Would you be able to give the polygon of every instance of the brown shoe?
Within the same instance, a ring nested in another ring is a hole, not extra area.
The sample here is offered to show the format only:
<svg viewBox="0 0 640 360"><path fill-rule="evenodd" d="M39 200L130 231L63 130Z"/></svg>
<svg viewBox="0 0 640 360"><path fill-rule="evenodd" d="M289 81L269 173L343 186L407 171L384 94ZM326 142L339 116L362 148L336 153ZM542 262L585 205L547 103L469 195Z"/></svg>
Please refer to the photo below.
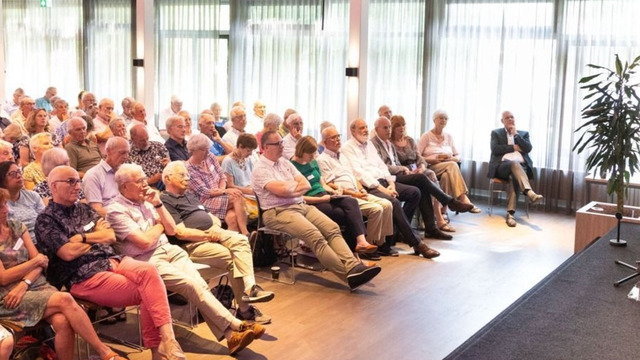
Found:
<svg viewBox="0 0 640 360"><path fill-rule="evenodd" d="M173 339L165 342L161 342L157 349L158 353L162 359L175 360L188 360L184 353L179 344L175 339Z"/></svg>
<svg viewBox="0 0 640 360"><path fill-rule="evenodd" d="M450 210L461 213L468 212L472 210L475 206L473 204L469 204L458 201L460 200L453 199L452 201L447 204L446 204Z"/></svg>
<svg viewBox="0 0 640 360"><path fill-rule="evenodd" d="M244 331L232 331L231 338L227 340L228 348L230 355L232 355L240 351L250 344L254 340L255 336L254 332L250 330L246 330Z"/></svg>
<svg viewBox="0 0 640 360"><path fill-rule="evenodd" d="M266 330L267 329L263 326L254 322L249 322L243 321L241 327L241 331L249 330L253 332L254 334L254 339L258 339L262 337Z"/></svg>
<svg viewBox="0 0 640 360"><path fill-rule="evenodd" d="M440 253L437 251L428 247L424 242L420 242L420 244L416 246L414 246L414 250L416 255L421 255L427 259L431 259L440 256Z"/></svg>

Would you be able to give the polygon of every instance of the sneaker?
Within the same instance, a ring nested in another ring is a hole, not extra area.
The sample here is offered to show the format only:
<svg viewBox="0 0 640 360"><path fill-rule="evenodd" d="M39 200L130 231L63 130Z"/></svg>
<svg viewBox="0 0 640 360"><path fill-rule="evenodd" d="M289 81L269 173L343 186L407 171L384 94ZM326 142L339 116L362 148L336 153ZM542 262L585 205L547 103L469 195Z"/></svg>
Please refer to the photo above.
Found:
<svg viewBox="0 0 640 360"><path fill-rule="evenodd" d="M174 338L172 340L161 342L157 349L158 353L162 359L175 360L186 360L187 358L184 353L179 344Z"/></svg>
<svg viewBox="0 0 640 360"><path fill-rule="evenodd" d="M260 324L243 321L241 325L241 330L239 331L251 330L254 334L254 339L258 339L262 337L266 330L266 328Z"/></svg>
<svg viewBox="0 0 640 360"><path fill-rule="evenodd" d="M381 268L377 266L367 267L362 264L357 264L354 268L350 270L347 276L347 282L352 292L353 291L370 281L381 272Z"/></svg>
<svg viewBox="0 0 640 360"><path fill-rule="evenodd" d="M273 292L263 290L258 284L254 284L249 294L243 294L242 299L243 302L248 303L267 302L273 299L275 295Z"/></svg>
<svg viewBox="0 0 640 360"><path fill-rule="evenodd" d="M515 227L517 224L515 220L515 218L513 214L508 213L506 216L506 224L510 227Z"/></svg>
<svg viewBox="0 0 640 360"><path fill-rule="evenodd" d="M392 249L390 245L386 243L378 247L378 254L382 256L390 256L395 257L399 256L399 252L393 249Z"/></svg>
<svg viewBox="0 0 640 360"><path fill-rule="evenodd" d="M529 198L532 204L534 204L538 202L543 199L543 196L535 193L533 190L529 190L527 193L527 195Z"/></svg>
<svg viewBox="0 0 640 360"><path fill-rule="evenodd" d="M254 340L255 336L254 332L248 329L242 331L232 331L231 337L227 340L227 344L230 355L232 355L240 351L250 344Z"/></svg>
<svg viewBox="0 0 640 360"><path fill-rule="evenodd" d="M238 309L236 316L239 320L252 321L261 324L269 324L271 321L271 317L262 313L256 306L249 305L249 309L244 312Z"/></svg>

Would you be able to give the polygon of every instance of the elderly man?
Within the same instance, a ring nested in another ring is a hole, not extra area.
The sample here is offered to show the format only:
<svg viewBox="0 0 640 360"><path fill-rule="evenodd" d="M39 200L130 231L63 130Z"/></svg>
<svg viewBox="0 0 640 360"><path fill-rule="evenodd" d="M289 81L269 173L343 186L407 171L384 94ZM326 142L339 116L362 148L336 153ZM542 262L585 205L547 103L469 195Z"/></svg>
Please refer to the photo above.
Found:
<svg viewBox="0 0 640 360"><path fill-rule="evenodd" d="M126 125L129 125L134 119L132 114L133 104L135 103L135 99L131 97L126 97L122 100L121 104L123 111L120 117L124 120Z"/></svg>
<svg viewBox="0 0 640 360"><path fill-rule="evenodd" d="M170 106L160 112L159 117L159 122L160 126L164 125L170 117L178 115L182 108L183 103L181 99L177 96L173 95L170 100ZM168 127L167 130L168 132Z"/></svg>
<svg viewBox="0 0 640 360"><path fill-rule="evenodd" d="M245 129L247 133L255 134L263 129L263 121L266 114L266 105L260 100L254 101L254 112L249 119L247 119L246 129Z"/></svg>
<svg viewBox="0 0 640 360"><path fill-rule="evenodd" d="M242 319L266 323L270 322L270 318L248 303L271 301L274 296L273 292L265 291L256 283L253 270L252 252L247 237L236 232L222 229L219 219L205 210L194 193L187 191L189 183L189 173L182 161L168 163L163 172L163 181L167 188L160 198L177 225L176 235L168 237L170 242L180 246L187 251L194 262L207 264L213 269L229 271L231 275L231 284L234 294L239 306L238 316Z"/></svg>
<svg viewBox="0 0 640 360"><path fill-rule="evenodd" d="M19 107L20 100L24 95L24 90L21 88L17 88L14 92L11 100L7 100L3 106L3 110L10 116L14 114L13 113L17 111Z"/></svg>
<svg viewBox="0 0 640 360"><path fill-rule="evenodd" d="M125 120L119 117L115 117L117 118L113 118L109 124L109 128L112 134L117 137L121 137L128 140L129 139L129 135L126 129L126 125Z"/></svg>
<svg viewBox="0 0 640 360"><path fill-rule="evenodd" d="M71 137L70 141L65 147L70 159L70 166L79 172L81 179L88 170L99 163L102 158L97 144L87 137L87 127L86 122L81 118L75 117L67 120L67 125L68 133Z"/></svg>
<svg viewBox="0 0 640 360"><path fill-rule="evenodd" d="M57 89L54 87L47 87L46 91L44 96L35 100L35 104L36 108L39 108L44 109L49 113L51 112L53 108L51 102L50 103L51 98L52 98L57 95Z"/></svg>
<svg viewBox="0 0 640 360"><path fill-rule="evenodd" d="M383 105L378 109L378 113L377 111L379 117L384 117L390 120L393 114L392 111L389 106L385 105Z"/></svg>
<svg viewBox="0 0 640 360"><path fill-rule="evenodd" d="M3 140L0 140L0 162L8 161L15 162L15 160L13 152L13 144Z"/></svg>
<svg viewBox="0 0 640 360"><path fill-rule="evenodd" d="M52 104L55 111L55 116L52 112L49 122L50 129L53 131L57 131L58 127L65 121L69 118L68 105L67 101L59 98ZM64 139L64 136L58 139Z"/></svg>
<svg viewBox="0 0 640 360"><path fill-rule="evenodd" d="M109 126L111 120L113 116L114 104L113 100L106 98L100 100L98 107L97 115L93 119L93 123L94 127L92 133L94 133L100 149L102 154L104 154L104 147L106 142L113 134Z"/></svg>
<svg viewBox="0 0 640 360"><path fill-rule="evenodd" d="M115 173L120 166L125 163L128 159L130 149L128 141L120 137L112 137L107 142L105 147L106 153L106 157L100 161L97 165L88 170L83 178L83 190L90 205L100 216L106 217L106 208L115 197L119 194L115 180Z"/></svg>
<svg viewBox="0 0 640 360"><path fill-rule="evenodd" d="M514 115L509 111L503 111L501 121L505 127L496 129L491 132L491 155L488 174L488 178L498 178L507 181L511 178L512 184L509 191L507 209L506 222L509 227L515 227L516 223L514 215L519 192L521 192L530 199L533 204L543 199L543 196L535 193L530 184L529 179L533 179L533 164L529 154L532 148L528 131L516 130Z"/></svg>
<svg viewBox="0 0 640 360"><path fill-rule="evenodd" d="M90 92L84 92L81 97L80 106L80 110L84 111L85 114L93 119L97 114L97 105L96 98L94 94Z"/></svg>
<svg viewBox="0 0 640 360"><path fill-rule="evenodd" d="M149 140L155 142L164 143L165 139L161 135L159 131L156 126L148 122L146 118L146 110L144 106L141 102L135 102L132 106L132 115L134 119L128 126L126 130L130 130L132 126L137 124L141 124L145 126L147 130L149 136Z"/></svg>
<svg viewBox="0 0 640 360"><path fill-rule="evenodd" d="M278 130L278 134L283 138L289 133L289 129L286 119L291 115L297 112L296 110L289 108L287 109L286 109L284 114L283 117L283 121L279 127Z"/></svg>
<svg viewBox="0 0 640 360"><path fill-rule="evenodd" d="M148 178L147 182L154 188L158 188L161 183L162 177L162 172L165 166L170 160L169 152L163 144L153 141L149 141L149 136L146 127L142 124L137 124L130 128L131 148L129 155L129 162L140 165Z"/></svg>
<svg viewBox="0 0 640 360"><path fill-rule="evenodd" d="M81 181L76 171L68 166L60 166L49 172L48 181L51 185L52 201L38 217L36 223L37 248L50 259L47 279L54 285L66 287L74 297L83 299L108 307L121 307L140 304L142 331L145 346L151 348L153 359L186 359L174 335L170 311L165 292L165 287L157 271L151 264L116 255L110 245L117 239L109 224L86 204L77 202Z"/></svg>
<svg viewBox="0 0 640 360"><path fill-rule="evenodd" d="M21 131L24 135L28 135L28 132L25 127L25 123L27 118L31 112L34 108L35 102L32 98L27 96L23 96L20 101L19 109L11 115L11 121L19 126Z"/></svg>
<svg viewBox="0 0 640 360"><path fill-rule="evenodd" d="M167 288L185 297L198 308L210 329L218 340L226 337L230 354L238 352L264 333L262 325L245 323L235 318L213 295L184 250L177 246L168 243L167 235L172 236L176 234L177 228L172 216L163 205L158 193L148 187L144 173L139 165L124 163L116 173L116 180L120 194L108 208L107 219L114 229L117 240L115 247L120 253L155 265Z"/></svg>
<svg viewBox="0 0 640 360"><path fill-rule="evenodd" d="M351 196L357 199L362 214L367 217L367 242L382 247L381 254L390 255L390 251L386 247L386 243L392 243L386 239L393 236L393 222L392 205L390 201L367 193L357 180L351 171L345 157L340 155L341 142L340 135L335 127L328 127L322 131L322 138L325 145L325 151L316 158L322 175L322 179L330 186L335 189L341 189L345 195ZM375 260L376 256L372 258L368 253L360 255Z"/></svg>
<svg viewBox="0 0 640 360"><path fill-rule="evenodd" d="M379 117L375 123L375 136L370 140L376 149L380 157L386 165L391 175L396 176L396 182L417 187L421 193L419 206L425 226L425 237L447 240L452 239L451 235L446 234L439 230L436 225L432 200L431 196L437 199L442 205L450 207L453 211L464 212L468 212L475 207L471 204L465 204L444 193L440 188L425 175L421 173L414 173L409 169L399 163L397 152L390 140L391 136L391 123L389 119L385 117Z"/></svg>
<svg viewBox="0 0 640 360"><path fill-rule="evenodd" d="M221 163L224 158L224 156L232 152L235 148L235 144L231 144L226 142L222 140L217 129L214 116L206 113L202 113L199 118L198 123L198 127L201 133L207 136L213 143L212 147L210 148L210 152L216 156L219 163Z"/></svg>
<svg viewBox="0 0 640 360"><path fill-rule="evenodd" d="M440 253L428 247L414 232L410 225L410 220L413 216L421 197L420 190L413 186L395 182L395 177L390 174L387 167L378 154L374 146L368 139L368 128L363 119L356 119L350 123L352 138L343 146L341 154L345 157L357 179L368 192L376 196L389 200L393 207L393 217L398 237L414 249L416 255L421 255L428 259L438 257ZM378 250L384 253L392 254L391 243L386 243L386 246ZM403 207L400 203L405 202Z"/></svg>
<svg viewBox="0 0 640 360"><path fill-rule="evenodd" d="M280 136L274 131L268 131L263 136L261 140L263 155L255 165L252 174L252 187L259 200L263 213L262 218L266 226L289 234L304 241L312 250L322 265L342 280L347 282L352 291L373 279L381 271L378 266L367 267L356 260L342 236L338 225L332 221L315 207L305 204L302 197L311 187L306 178L287 160L282 157L283 148Z"/></svg>
<svg viewBox="0 0 640 360"><path fill-rule="evenodd" d="M181 160L185 161L189 159L189 154L187 149L186 130L186 124L185 120L182 116L176 115L168 118L166 122L166 126L169 137L165 142L165 146L169 153L171 161Z"/></svg>
<svg viewBox="0 0 640 360"><path fill-rule="evenodd" d="M294 155L297 142L302 136L303 126L303 121L300 115L296 113L289 115L285 121L290 132L283 138L284 151L283 149L283 155L286 159L290 159Z"/></svg>
<svg viewBox="0 0 640 360"><path fill-rule="evenodd" d="M211 115L213 115L215 122L216 128L221 137L225 134L230 125L227 118L221 116L222 112L222 108L220 104L216 102L213 102L210 107ZM201 112L204 113L205 111Z"/></svg>
<svg viewBox="0 0 640 360"><path fill-rule="evenodd" d="M222 138L226 142L234 146L236 145L238 136L245 132L245 128L247 124L247 120L245 110L244 108L239 106L234 106L230 112L230 117L232 126L226 133Z"/></svg>

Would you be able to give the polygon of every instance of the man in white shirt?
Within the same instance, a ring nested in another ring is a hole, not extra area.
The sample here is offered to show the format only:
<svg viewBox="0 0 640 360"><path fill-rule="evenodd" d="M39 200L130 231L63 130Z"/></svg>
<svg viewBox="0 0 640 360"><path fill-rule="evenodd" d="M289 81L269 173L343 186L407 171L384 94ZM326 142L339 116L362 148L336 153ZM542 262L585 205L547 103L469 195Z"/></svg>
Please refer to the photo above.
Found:
<svg viewBox="0 0 640 360"><path fill-rule="evenodd" d="M14 92L11 100L7 100L4 105L3 108L6 113L10 116L13 115L14 112L18 110L19 106L20 100L24 95L24 90L21 88L17 88Z"/></svg>
<svg viewBox="0 0 640 360"><path fill-rule="evenodd" d="M98 108L98 112L93 120L93 131L91 131L95 134L98 144L99 148L102 154L106 153L105 152L105 144L108 139L113 136L113 135L109 127L109 124L113 116L114 104L113 100L106 98L100 100Z"/></svg>
<svg viewBox="0 0 640 360"><path fill-rule="evenodd" d="M263 121L266 115L266 105L260 100L254 101L254 114L247 120L246 131L247 132L254 135L263 129Z"/></svg>
<svg viewBox="0 0 640 360"><path fill-rule="evenodd" d="M11 121L20 127L21 131L22 131L23 135L28 135L28 132L25 127L25 123L27 118L35 106L35 102L32 98L27 96L23 96L20 100L20 104L19 109L15 111L11 117Z"/></svg>
<svg viewBox="0 0 640 360"><path fill-rule="evenodd" d="M120 115L125 122L127 126L134 120L132 113L133 105L135 103L135 99L131 97L126 97L122 100L121 104L123 111L121 115Z"/></svg>
<svg viewBox="0 0 640 360"><path fill-rule="evenodd" d="M488 177L512 181L508 196L506 222L509 227L515 227L516 223L514 215L518 195L520 191L530 199L533 204L543 199L542 195L537 194L532 190L529 179L533 179L533 164L531 159L528 154L532 149L528 131L516 130L514 115L509 111L503 111L501 121L505 126L502 128L496 129L491 132L491 155L489 167Z"/></svg>
<svg viewBox="0 0 640 360"><path fill-rule="evenodd" d="M289 116L286 121L289 132L283 139L284 148L283 155L288 161L294 154L297 142L302 136L303 126L303 120L299 114L296 113Z"/></svg>
<svg viewBox="0 0 640 360"><path fill-rule="evenodd" d="M225 134L221 139L235 147L237 142L237 139L239 135L245 132L245 128L247 124L246 114L244 108L239 106L237 106L232 108L230 112L230 117L232 126Z"/></svg>
<svg viewBox="0 0 640 360"><path fill-rule="evenodd" d="M160 126L164 126L164 125L169 117L178 115L178 114L182 109L183 102L178 96L174 95L171 98L170 106L160 112L159 117L159 122Z"/></svg>
<svg viewBox="0 0 640 360"><path fill-rule="evenodd" d="M441 255L437 251L428 247L417 235L410 226L410 222L420 201L421 194L419 188L395 182L395 177L390 174L385 163L381 159L374 146L368 138L368 128L366 122L362 119L356 119L349 124L352 137L342 148L342 155L346 157L356 178L369 193L388 200L392 203L394 224L401 240L414 248L415 254L419 254L429 259ZM386 243L384 248L379 251L391 250L391 243ZM404 201L404 206L400 203Z"/></svg>
<svg viewBox="0 0 640 360"><path fill-rule="evenodd" d="M127 131L128 133L135 124L140 124L146 127L149 137L149 141L153 141L158 142L164 144L165 140L161 135L156 126L148 122L146 118L146 110L144 106L141 102L135 102L132 106L132 113L133 119L127 127Z"/></svg>

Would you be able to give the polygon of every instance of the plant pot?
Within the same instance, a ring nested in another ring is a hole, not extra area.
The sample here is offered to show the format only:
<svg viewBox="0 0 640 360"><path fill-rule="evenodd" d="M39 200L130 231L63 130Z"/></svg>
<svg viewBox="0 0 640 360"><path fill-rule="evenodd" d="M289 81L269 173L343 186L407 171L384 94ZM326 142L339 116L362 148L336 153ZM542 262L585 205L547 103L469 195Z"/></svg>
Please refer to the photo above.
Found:
<svg viewBox="0 0 640 360"><path fill-rule="evenodd" d="M597 202L593 201L576 211L576 223L575 232L574 253L578 253L597 238L608 232L617 225L617 220L615 216L616 208L615 204ZM640 207L626 206L622 222L640 224Z"/></svg>

